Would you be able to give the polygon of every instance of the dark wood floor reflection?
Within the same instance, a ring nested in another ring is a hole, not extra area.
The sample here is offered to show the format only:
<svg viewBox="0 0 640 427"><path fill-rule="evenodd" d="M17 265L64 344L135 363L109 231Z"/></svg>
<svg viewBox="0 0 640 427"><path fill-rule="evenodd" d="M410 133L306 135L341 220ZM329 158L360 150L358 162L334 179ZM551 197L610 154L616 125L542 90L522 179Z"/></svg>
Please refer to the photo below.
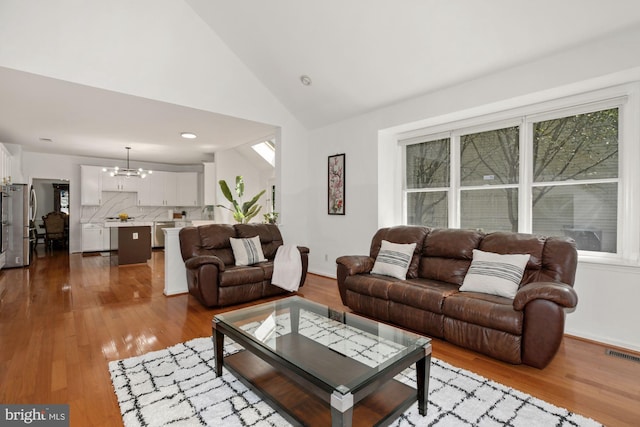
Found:
<svg viewBox="0 0 640 427"><path fill-rule="evenodd" d="M148 264L118 267L106 256L85 256L58 251L47 252L39 247L29 268L4 270L0 274L0 402L29 404L69 403L72 426L120 426L122 422L108 372L107 362L146 353L197 337L210 337L212 315L222 310L206 309L186 294L169 297L163 296L164 276L164 253L154 251ZM505 364L437 340L433 341L433 355L456 366L467 369L612 426L637 425L640 420L640 363L604 355L605 347L567 336L555 360L544 370ZM335 280L310 274L300 295L342 310Z"/></svg>

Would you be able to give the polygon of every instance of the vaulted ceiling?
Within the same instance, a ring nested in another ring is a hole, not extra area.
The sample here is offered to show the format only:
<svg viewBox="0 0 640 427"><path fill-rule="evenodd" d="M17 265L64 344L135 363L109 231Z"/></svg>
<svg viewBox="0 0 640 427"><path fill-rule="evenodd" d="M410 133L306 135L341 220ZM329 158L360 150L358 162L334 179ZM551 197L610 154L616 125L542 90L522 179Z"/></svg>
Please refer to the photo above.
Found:
<svg viewBox="0 0 640 427"><path fill-rule="evenodd" d="M307 128L313 129L408 99L586 44L640 26L640 3L636 0L534 0L404 0L400 1L376 0L275 0L246 3L230 0L185 0L195 13L194 18L205 22L284 106ZM0 67L0 142L28 145L30 151L54 152L100 157L114 157L99 149L106 146L122 147L132 140L141 142L140 151L130 153L133 159L172 164L198 163L210 159L210 152L254 141L274 132L273 126L29 74ZM193 148L175 132L176 128L204 133L211 145ZM55 133L64 143L52 149L45 139ZM299 79L304 74L311 79L312 85L303 85ZM153 142L154 150L144 150L144 141Z"/></svg>
<svg viewBox="0 0 640 427"><path fill-rule="evenodd" d="M400 0L331 0L315 1L281 0L247 3L227 0L188 0L189 4L275 95L309 128L318 127L407 99L569 49L640 24L640 2L632 0L537 0ZM308 75L313 83L308 88L300 84L300 75Z"/></svg>

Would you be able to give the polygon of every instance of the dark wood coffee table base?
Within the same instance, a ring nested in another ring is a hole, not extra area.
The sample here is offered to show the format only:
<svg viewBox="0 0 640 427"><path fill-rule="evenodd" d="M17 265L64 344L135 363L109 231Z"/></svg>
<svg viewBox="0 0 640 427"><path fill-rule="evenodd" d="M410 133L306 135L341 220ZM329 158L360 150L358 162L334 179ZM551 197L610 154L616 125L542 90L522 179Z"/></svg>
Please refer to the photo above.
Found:
<svg viewBox="0 0 640 427"><path fill-rule="evenodd" d="M249 351L244 350L224 358L224 366L248 387L275 408L285 418L294 425L319 426L328 426L332 425L331 408L327 402L311 392L309 387L304 387L295 382ZM403 412L416 402L417 394L416 390L395 380L390 380L383 384L376 392L371 394L355 405L353 415L353 426L386 426L396 419Z"/></svg>

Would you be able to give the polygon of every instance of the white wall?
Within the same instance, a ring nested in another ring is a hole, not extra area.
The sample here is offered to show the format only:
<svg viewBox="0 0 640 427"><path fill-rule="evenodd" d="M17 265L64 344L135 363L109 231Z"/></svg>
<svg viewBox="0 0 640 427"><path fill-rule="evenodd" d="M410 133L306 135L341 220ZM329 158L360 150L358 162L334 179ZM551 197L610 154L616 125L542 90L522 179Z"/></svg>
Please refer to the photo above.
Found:
<svg viewBox="0 0 640 427"><path fill-rule="evenodd" d="M299 123L185 2L170 0L112 0L108 2L87 2L76 0L64 0L53 2L2 0L0 9L0 66L106 89L269 124L279 127L277 161L279 168L277 178L278 196L285 241L307 245L306 206L306 166L308 133Z"/></svg>
<svg viewBox="0 0 640 427"><path fill-rule="evenodd" d="M640 50L640 29L635 28L569 51L406 101L312 131L309 146L309 214L311 248L309 271L335 277L335 257L349 254L368 254L371 238L378 227L401 223L401 199L397 191L401 186L399 150L392 136L397 133L436 124L485 114L632 81L640 81L640 56L630 54ZM640 315L637 305L640 295L639 267L621 267L592 264L580 261L575 287L580 300L576 311L567 316L566 333L640 350L640 335L637 331ZM327 156L341 152L346 153L346 216L327 216ZM634 189L635 197L640 197L640 190ZM636 145L640 141L626 141Z"/></svg>

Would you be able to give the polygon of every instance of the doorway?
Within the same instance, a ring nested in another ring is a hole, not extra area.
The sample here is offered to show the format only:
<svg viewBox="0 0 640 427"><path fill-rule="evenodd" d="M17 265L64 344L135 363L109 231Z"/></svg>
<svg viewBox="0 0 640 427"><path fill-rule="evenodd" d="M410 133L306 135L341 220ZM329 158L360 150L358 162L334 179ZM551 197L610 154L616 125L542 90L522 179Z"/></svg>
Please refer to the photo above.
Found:
<svg viewBox="0 0 640 427"><path fill-rule="evenodd" d="M44 244L45 227L44 226L43 216L51 212L62 212L69 215L70 211L70 198L69 181L65 180L33 178L32 185L35 195L35 212L29 213L33 219L33 227L36 231L38 237L36 241L36 246L39 244ZM66 235L67 242L61 247L69 247L68 242L68 225Z"/></svg>

